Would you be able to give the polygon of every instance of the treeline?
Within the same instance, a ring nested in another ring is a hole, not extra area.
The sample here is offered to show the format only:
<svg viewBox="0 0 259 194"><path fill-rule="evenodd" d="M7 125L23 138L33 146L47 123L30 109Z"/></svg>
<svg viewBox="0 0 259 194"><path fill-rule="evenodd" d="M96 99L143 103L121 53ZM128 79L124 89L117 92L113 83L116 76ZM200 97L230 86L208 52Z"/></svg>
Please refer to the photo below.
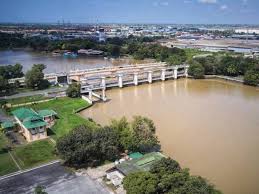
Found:
<svg viewBox="0 0 259 194"><path fill-rule="evenodd" d="M232 77L240 76L244 76L244 78L245 84L252 85L258 85L259 83L259 61L256 59L240 57L237 57L226 55L223 56L215 56L199 57L194 59L190 62L191 64L189 70L189 75L193 76L195 78L203 78L205 74L206 75L215 75L234 76Z"/></svg>
<svg viewBox="0 0 259 194"><path fill-rule="evenodd" d="M156 151L160 150L160 146L157 138L155 135L155 127L153 121L147 118L140 116L135 116L132 122L130 123L124 118L118 120L114 120L109 126L103 127L92 128L88 126L80 126L74 129L66 135L57 140L57 151L65 161L67 165L75 167L88 166L96 166L101 164L108 160L109 161L113 161L120 158L121 153L138 151L144 153L152 151Z"/></svg>
<svg viewBox="0 0 259 194"><path fill-rule="evenodd" d="M84 39L62 40L53 40L45 39L37 37L27 38L22 37L20 34L8 34L0 33L0 48L5 49L9 48L24 47L29 47L36 51L42 51L51 52L55 50L68 50L76 52L80 49L95 49L99 50L104 51L105 55L114 57L118 57L124 55L132 55L136 59L152 58L158 61L165 61L171 64L180 64L186 60L187 56L184 50L175 48L168 48L155 43L155 41L162 37L138 37L130 36L127 38L120 38L116 37L112 38L108 38L106 42L99 42L95 40L91 39ZM21 43L16 43L16 41Z"/></svg>
<svg viewBox="0 0 259 194"><path fill-rule="evenodd" d="M152 165L150 172L140 172L132 173L125 177L123 181L123 186L125 190L126 190L128 194L220 194L221 192L215 189L216 188L205 179L199 176L191 176L188 169L182 169L179 164L179 163L174 160L170 158L164 158Z"/></svg>

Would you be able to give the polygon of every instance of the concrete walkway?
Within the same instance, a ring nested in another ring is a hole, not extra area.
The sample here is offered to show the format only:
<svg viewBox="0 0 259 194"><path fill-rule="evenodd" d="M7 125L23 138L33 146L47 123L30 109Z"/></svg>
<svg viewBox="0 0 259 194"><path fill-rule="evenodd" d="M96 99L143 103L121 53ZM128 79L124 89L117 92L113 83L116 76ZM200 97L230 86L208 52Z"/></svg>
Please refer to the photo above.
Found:
<svg viewBox="0 0 259 194"><path fill-rule="evenodd" d="M38 95L43 95L47 93L54 93L54 92L56 93L65 92L67 88L67 86L63 86L65 87L49 88L51 89L41 90L33 91L21 93L16 94L9 96L0 97L0 99L11 99L23 97Z"/></svg>

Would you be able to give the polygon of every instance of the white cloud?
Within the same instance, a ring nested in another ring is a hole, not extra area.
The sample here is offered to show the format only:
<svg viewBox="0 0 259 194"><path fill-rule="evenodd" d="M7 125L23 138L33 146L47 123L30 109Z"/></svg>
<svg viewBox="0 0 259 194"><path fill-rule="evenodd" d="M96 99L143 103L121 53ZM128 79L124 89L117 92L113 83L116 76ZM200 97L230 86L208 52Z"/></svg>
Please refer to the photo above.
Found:
<svg viewBox="0 0 259 194"><path fill-rule="evenodd" d="M217 2L217 0L198 0L199 3L210 4L216 4Z"/></svg>
<svg viewBox="0 0 259 194"><path fill-rule="evenodd" d="M220 11L221 9L223 11L228 9L228 6L224 4L225 5L221 5L220 7Z"/></svg>
<svg viewBox="0 0 259 194"><path fill-rule="evenodd" d="M157 2L153 2L153 6L157 6L155 7L160 6L168 6L169 4L169 2L165 1L155 1Z"/></svg>

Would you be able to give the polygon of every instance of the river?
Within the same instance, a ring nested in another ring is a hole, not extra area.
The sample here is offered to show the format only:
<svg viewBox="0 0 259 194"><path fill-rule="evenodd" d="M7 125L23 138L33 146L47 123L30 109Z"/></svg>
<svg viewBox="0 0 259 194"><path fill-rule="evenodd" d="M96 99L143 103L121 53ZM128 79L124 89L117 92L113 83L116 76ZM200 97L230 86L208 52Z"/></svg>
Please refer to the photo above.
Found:
<svg viewBox="0 0 259 194"><path fill-rule="evenodd" d="M19 63L23 65L23 71L26 72L31 68L33 64L45 64L46 66L45 73L50 73L69 72L70 70L83 69L95 68L100 67L118 65L125 65L133 63L143 63L149 61L136 61L129 59L125 58L119 59L106 59L101 56L99 57L79 56L76 58L68 58L61 56L54 56L50 54L36 52L32 52L21 50L11 51L10 49L5 51L0 51L0 66L7 65L13 65Z"/></svg>
<svg viewBox="0 0 259 194"><path fill-rule="evenodd" d="M93 118L97 122L103 125L108 124L111 118L119 118L123 116L130 118L134 115L143 115L152 119L157 127L157 134L162 146L163 152L178 161L184 167L190 168L191 174L204 176L219 189L228 194L252 194L259 193L259 156L258 152L259 144L259 89L221 80L200 80L180 79L176 81L175 80L142 85L135 87L128 87L121 89L113 89L107 91L108 102L104 103L97 103L90 108L81 112L81 116Z"/></svg>

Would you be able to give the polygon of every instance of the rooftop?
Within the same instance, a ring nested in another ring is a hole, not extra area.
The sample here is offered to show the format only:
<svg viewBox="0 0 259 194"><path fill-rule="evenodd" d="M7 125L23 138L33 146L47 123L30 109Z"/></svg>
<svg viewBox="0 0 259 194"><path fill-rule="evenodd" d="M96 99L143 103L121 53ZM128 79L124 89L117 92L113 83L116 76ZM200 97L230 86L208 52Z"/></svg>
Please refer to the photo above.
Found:
<svg viewBox="0 0 259 194"><path fill-rule="evenodd" d="M6 121L2 123L1 126L3 129L6 129L14 127L15 124L11 121Z"/></svg>
<svg viewBox="0 0 259 194"><path fill-rule="evenodd" d="M116 166L117 170L119 170L122 174L127 175L130 173L134 172L143 171L149 171L152 165L156 162L160 160L165 157L162 153L158 152L152 152L147 154L146 154L141 157L127 161L121 163L117 165Z"/></svg>
<svg viewBox="0 0 259 194"><path fill-rule="evenodd" d="M18 119L22 121L27 118L30 117L37 115L38 115L36 112L31 109L25 108L19 108L17 109L13 111L12 110L12 114L18 118Z"/></svg>
<svg viewBox="0 0 259 194"><path fill-rule="evenodd" d="M41 117L44 117L56 115L58 114L53 110L49 109L45 109L43 110L39 110L38 113Z"/></svg>

